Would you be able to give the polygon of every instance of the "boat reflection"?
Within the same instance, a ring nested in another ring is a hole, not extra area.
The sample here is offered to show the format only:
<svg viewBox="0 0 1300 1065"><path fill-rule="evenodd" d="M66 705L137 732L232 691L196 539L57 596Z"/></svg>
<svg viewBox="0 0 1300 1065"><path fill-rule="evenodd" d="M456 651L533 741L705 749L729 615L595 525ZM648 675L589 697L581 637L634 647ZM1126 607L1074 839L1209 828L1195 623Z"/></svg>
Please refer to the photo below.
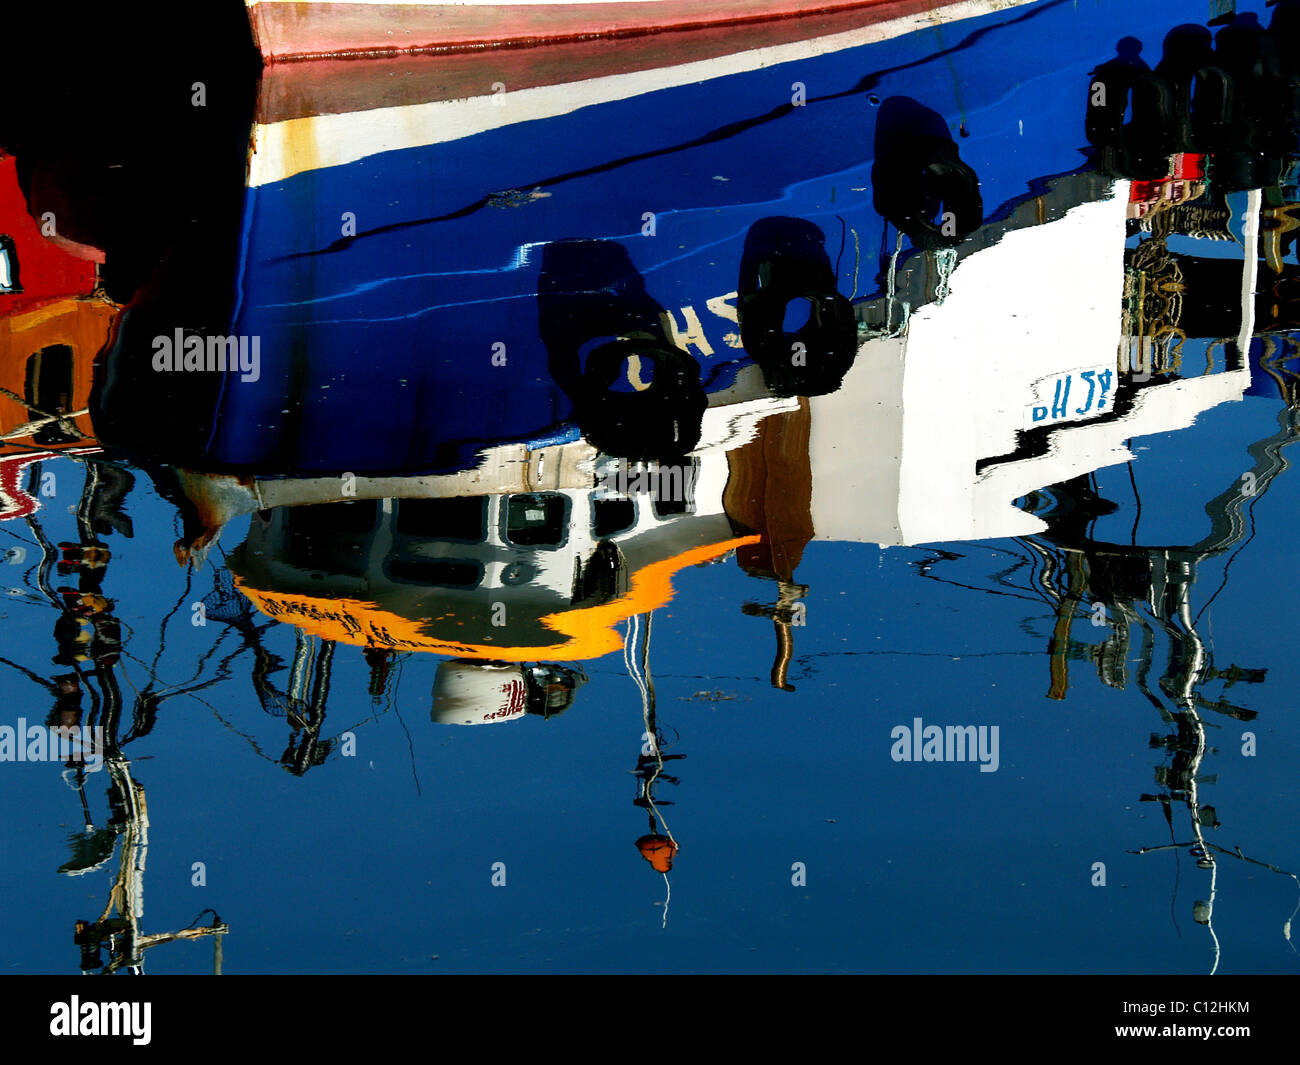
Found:
<svg viewBox="0 0 1300 1065"><path fill-rule="evenodd" d="M73 774L88 825L63 873L101 869L121 844L108 907L76 928L84 971L141 971L144 949L178 938L222 938L224 922L151 936L139 927L149 814L123 748L153 733L161 706L238 678L243 692L228 728L253 700L285 743L274 763L299 779L342 756L356 725L339 726L335 671L363 668L373 704L396 706L402 664L424 655L433 679L421 699L437 727L553 719L577 704L597 660L618 652L639 696L642 727L635 804L649 819L636 850L667 881L681 847L663 814L676 744L659 719L649 653L654 615L703 564L735 560L749 591L723 607L773 624L772 690L796 695L814 543L924 549L927 578L959 556L951 545L1012 539L1029 554L1034 592L1050 604L1047 698L1066 701L1085 662L1115 692L1133 687L1161 716L1155 794L1177 848L1211 876L1192 916L1212 933L1220 856L1294 875L1211 840L1220 818L1203 797L1213 724L1257 720L1242 691L1266 681L1265 666L1216 665L1196 581L1250 543L1253 509L1289 466L1284 452L1300 433L1300 337L1296 205L1300 200L1300 2L1277 4L1268 29L1246 12L1218 30L1174 24L1181 5L1163 0L1135 13L1107 3L1087 18L1065 3L980 5L960 42L935 51L907 17L865 33L827 15L827 40L779 39L781 62L699 37L692 72L647 44L631 70L609 70L580 42L553 42L516 54L279 62L254 82L226 77L227 97L209 116L211 173L165 203L157 229L136 237L118 214L140 206L144 185L97 204L77 167L147 173L158 148L146 142L74 152L30 120L0 146L0 238L0 517L31 534L5 557L33 563L20 595L53 611L54 671L0 659L55 700L50 724L104 729L111 818L94 827L82 768ZM1279 404L1276 433L1239 443L1251 464L1210 500L1194 483L1168 488L1178 534L1145 536L1133 464L1143 449L1176 448L1230 403ZM177 513L185 588L151 644L114 613L111 544L137 533L125 505L146 477ZM200 605L213 641L180 685L159 679L172 617ZM53 462L83 470L75 540L52 537L44 478ZM126 656L147 665L144 687L122 693ZM1069 41L1062 56L1033 47L1052 32ZM202 598L192 581L207 566L217 575ZM877 591L863 573L853 593L866 603ZM498 62L518 80L492 92ZM41 229L47 203L67 222ZM964 82L965 63L995 70Z"/></svg>

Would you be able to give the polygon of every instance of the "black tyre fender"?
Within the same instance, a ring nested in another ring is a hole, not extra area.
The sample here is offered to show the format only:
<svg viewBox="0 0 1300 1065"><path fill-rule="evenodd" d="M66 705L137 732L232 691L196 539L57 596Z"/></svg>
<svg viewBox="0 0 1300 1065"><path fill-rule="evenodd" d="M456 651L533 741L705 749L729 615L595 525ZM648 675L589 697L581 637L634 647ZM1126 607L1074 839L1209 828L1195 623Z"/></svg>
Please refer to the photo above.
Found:
<svg viewBox="0 0 1300 1065"><path fill-rule="evenodd" d="M1107 171L1115 175L1135 180L1154 180L1168 175L1168 156L1176 151L1185 117L1176 106L1173 91L1165 77L1150 71L1099 72L1090 79L1086 132L1090 143L1099 149L1099 160ZM1104 88L1105 103L1096 103L1099 84ZM1124 117L1132 106L1132 118L1125 124Z"/></svg>
<svg viewBox="0 0 1300 1065"><path fill-rule="evenodd" d="M698 445L707 397L700 380L698 362L686 352L651 338L619 338L603 344L590 353L573 399L578 427L591 444L606 454L638 461L660 460L684 455ZM627 359L634 355L653 363L653 378L644 391L611 391L613 385L623 373Z"/></svg>
<svg viewBox="0 0 1300 1065"><path fill-rule="evenodd" d="M1190 127L1197 150L1206 153L1221 151L1231 146L1237 90L1232 76L1221 67L1207 66L1196 71L1190 103Z"/></svg>
<svg viewBox="0 0 1300 1065"><path fill-rule="evenodd" d="M978 177L973 169L960 159L956 143L938 136L917 136L906 141L877 163L873 175L877 211L911 239L915 247L930 250L955 246L977 229L983 220L983 206ZM944 219L937 223L932 218L939 203L944 207Z"/></svg>
<svg viewBox="0 0 1300 1065"><path fill-rule="evenodd" d="M828 291L775 276L767 285L737 302L741 339L745 350L761 368L768 388L779 396L811 396L828 394L838 389L857 354L857 328L852 303L835 289ZM790 302L799 298L811 304L808 322L794 333L787 333L784 327L786 309Z"/></svg>

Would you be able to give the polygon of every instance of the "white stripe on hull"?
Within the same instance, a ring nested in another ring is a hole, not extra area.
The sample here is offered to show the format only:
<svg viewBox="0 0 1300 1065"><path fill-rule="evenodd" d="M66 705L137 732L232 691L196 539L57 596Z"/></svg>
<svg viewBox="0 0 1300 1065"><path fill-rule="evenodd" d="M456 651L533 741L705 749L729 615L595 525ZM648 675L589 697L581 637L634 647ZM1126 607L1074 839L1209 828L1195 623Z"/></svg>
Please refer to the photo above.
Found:
<svg viewBox="0 0 1300 1065"><path fill-rule="evenodd" d="M681 65L595 78L576 83L541 86L507 93L508 99L495 95L293 119L255 127L248 179L249 188L269 184L308 170L344 165L380 153L448 142L509 125L567 114L589 106L788 63L895 38L941 23L960 21L1035 2L1031 0L961 0L928 13L912 15L821 38L767 47Z"/></svg>

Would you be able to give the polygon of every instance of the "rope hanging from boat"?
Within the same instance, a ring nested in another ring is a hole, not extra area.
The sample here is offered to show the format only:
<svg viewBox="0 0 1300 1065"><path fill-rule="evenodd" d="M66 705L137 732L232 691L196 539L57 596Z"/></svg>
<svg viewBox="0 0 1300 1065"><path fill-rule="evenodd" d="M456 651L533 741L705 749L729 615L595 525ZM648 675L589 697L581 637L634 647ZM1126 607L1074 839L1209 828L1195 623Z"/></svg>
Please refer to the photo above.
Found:
<svg viewBox="0 0 1300 1065"><path fill-rule="evenodd" d="M957 252L955 248L944 248L934 251L934 256L936 272L935 297L935 305L940 306L944 303L950 294L950 287L951 277L957 262Z"/></svg>
<svg viewBox="0 0 1300 1065"><path fill-rule="evenodd" d="M891 339L901 335L905 331L910 313L910 304L903 303L900 323L896 331L893 327L893 312L896 295L896 284L898 260L901 253L904 235L900 229L897 236L895 249L891 256L887 274L886 309L886 319L884 337Z"/></svg>

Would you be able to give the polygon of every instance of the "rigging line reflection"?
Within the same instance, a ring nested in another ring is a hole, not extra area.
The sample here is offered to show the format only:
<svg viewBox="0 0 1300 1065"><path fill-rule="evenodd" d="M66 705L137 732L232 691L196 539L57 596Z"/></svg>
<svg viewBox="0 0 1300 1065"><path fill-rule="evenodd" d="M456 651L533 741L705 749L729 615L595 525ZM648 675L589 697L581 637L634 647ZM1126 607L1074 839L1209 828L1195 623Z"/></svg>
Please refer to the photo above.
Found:
<svg viewBox="0 0 1300 1065"><path fill-rule="evenodd" d="M664 877L666 889L662 927L666 928L671 894L671 884L668 876L680 847L659 806L672 804L669 800L656 799L654 791L661 780L676 785L679 779L664 772L666 761L684 758L682 754L664 754L664 737L657 719L654 685L650 670L650 644L653 612L628 618L625 633L624 660L627 671L637 686L641 697L643 724L643 746L633 774L638 780L638 794L633 804L647 810L649 832L637 839L636 845L643 858Z"/></svg>
<svg viewBox="0 0 1300 1065"><path fill-rule="evenodd" d="M80 951L82 972L142 974L145 951L171 941L214 937L214 972L221 973L221 939L230 929L214 911L211 925L150 934L142 929L144 882L149 842L149 819L144 787L134 776L123 748L151 731L158 704L171 697L208 684L176 686L165 693L151 693L157 675L149 666L146 692L136 694L129 731L119 739L123 701L115 676L123 650L111 612L114 604L100 593L110 554L98 538L98 530L130 532L129 520L117 509L129 488L104 476L114 468L90 465L76 512L81 543L58 545L58 575L79 577L78 590L60 588L51 602L62 610L54 632L61 651L53 661L73 667L74 672L55 679L58 699L47 723L64 738L83 728L82 693L89 690L93 701L89 717L91 745L97 745L108 777L109 820L103 828L96 827L86 792L87 759L69 754L64 780L78 792L85 829L69 838L73 854L58 870L65 875L84 875L107 864L117 849L118 862L105 905L95 921L76 920L72 939ZM43 552L43 578L48 588L51 545L33 517ZM122 488L116 499L104 500L109 487ZM165 621L158 640L165 644Z"/></svg>
<svg viewBox="0 0 1300 1065"><path fill-rule="evenodd" d="M1081 480L1049 489L1059 504L1045 515L1050 530L1040 538L1042 549L1059 557L1065 587L1059 590L1057 625L1049 646L1053 676L1051 698L1066 697L1068 659L1085 655L1094 658L1102 682L1121 689L1127 682L1128 631L1138 623L1144 636L1138 657L1138 685L1174 732L1168 736L1152 735L1150 747L1168 751L1172 762L1155 770L1161 792L1141 795L1142 802L1160 802L1173 837L1172 806L1177 803L1186 807L1193 836L1191 842L1166 845L1184 851L1209 875L1208 897L1193 904L1193 919L1207 928L1215 952L1211 973L1218 972L1223 950L1214 921L1219 885L1216 853L1233 853L1209 842L1205 831L1219 826L1216 810L1203 800L1201 787L1218 779L1203 773L1204 762L1213 750L1208 743L1206 710L1244 721L1255 719L1255 712L1205 695L1202 689L1211 681L1262 683L1266 671L1237 667L1215 668L1210 644L1197 629L1206 607L1193 617L1191 595L1201 562L1247 544L1251 525L1243 517L1288 465L1281 452L1300 435L1292 408L1280 412L1278 433L1248 445L1247 451L1255 460L1251 492L1243 494L1239 481L1206 504L1212 531L1190 547L1116 545L1093 539L1090 531L1102 498ZM1094 621L1109 627L1110 633L1099 648L1085 650L1070 639L1070 625L1085 603ZM1157 685L1170 706L1160 700L1146 682L1153 664L1157 629L1168 640L1168 659ZM1146 854L1161 847L1132 852ZM1289 943L1289 918L1284 932Z"/></svg>

